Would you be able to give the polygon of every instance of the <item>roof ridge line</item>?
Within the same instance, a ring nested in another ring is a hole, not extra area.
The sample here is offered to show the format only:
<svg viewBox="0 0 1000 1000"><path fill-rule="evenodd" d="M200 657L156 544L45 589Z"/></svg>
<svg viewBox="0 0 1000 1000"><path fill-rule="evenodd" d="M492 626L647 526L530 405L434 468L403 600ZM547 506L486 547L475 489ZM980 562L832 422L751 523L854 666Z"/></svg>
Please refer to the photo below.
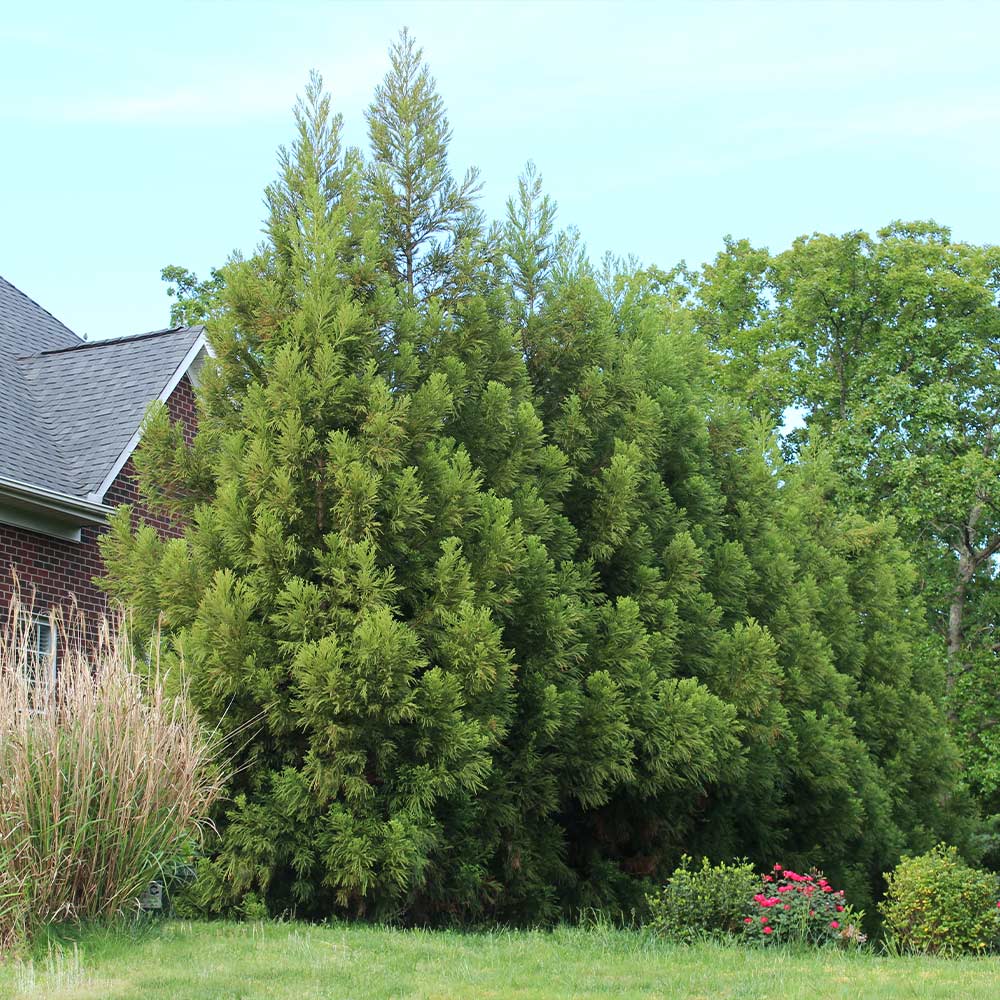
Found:
<svg viewBox="0 0 1000 1000"><path fill-rule="evenodd" d="M81 344L86 343L85 339L71 329L61 320L21 289L5 278L0 274L0 280L10 288L26 299L61 327L68 333L77 339Z"/></svg>
<svg viewBox="0 0 1000 1000"><path fill-rule="evenodd" d="M63 348L50 349L17 358L17 360L28 360L39 357L74 352L90 348L98 347L132 341L136 341L185 331L204 330L204 324L197 324L190 326L176 326L135 334L89 341L82 341L78 344Z"/></svg>

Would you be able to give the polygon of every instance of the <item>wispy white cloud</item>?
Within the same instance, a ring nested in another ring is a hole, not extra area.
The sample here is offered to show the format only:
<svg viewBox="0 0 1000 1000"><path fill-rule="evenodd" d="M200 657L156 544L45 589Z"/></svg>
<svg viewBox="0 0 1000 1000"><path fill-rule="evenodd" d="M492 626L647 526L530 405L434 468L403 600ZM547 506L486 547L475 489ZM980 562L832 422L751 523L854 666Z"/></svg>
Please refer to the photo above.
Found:
<svg viewBox="0 0 1000 1000"><path fill-rule="evenodd" d="M67 122L129 124L217 119L224 118L242 120L266 117L289 110L302 81L284 77L265 80L257 78L247 81L240 80L206 81L197 86L190 84L153 89L140 93L85 96L48 107L49 113Z"/></svg>
<svg viewBox="0 0 1000 1000"><path fill-rule="evenodd" d="M248 71L215 67L211 73L180 71L177 75L182 79L171 79L161 70L159 83L144 81L140 88L118 92L82 87L79 95L71 97L36 95L17 101L0 99L0 114L4 117L66 123L115 124L236 123L287 115L307 82L308 66ZM359 53L330 67L319 66L325 84L340 108L367 101L385 66L384 52Z"/></svg>

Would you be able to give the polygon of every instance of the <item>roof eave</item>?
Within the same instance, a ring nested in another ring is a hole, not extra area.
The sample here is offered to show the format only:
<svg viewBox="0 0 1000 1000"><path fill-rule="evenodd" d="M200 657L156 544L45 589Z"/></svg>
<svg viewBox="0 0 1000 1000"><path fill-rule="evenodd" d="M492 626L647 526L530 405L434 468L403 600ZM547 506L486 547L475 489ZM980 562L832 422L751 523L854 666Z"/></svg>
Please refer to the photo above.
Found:
<svg viewBox="0 0 1000 1000"><path fill-rule="evenodd" d="M0 476L0 520L15 526L65 540L80 541L80 529L85 526L106 524L108 517L115 511L112 507L36 485Z"/></svg>

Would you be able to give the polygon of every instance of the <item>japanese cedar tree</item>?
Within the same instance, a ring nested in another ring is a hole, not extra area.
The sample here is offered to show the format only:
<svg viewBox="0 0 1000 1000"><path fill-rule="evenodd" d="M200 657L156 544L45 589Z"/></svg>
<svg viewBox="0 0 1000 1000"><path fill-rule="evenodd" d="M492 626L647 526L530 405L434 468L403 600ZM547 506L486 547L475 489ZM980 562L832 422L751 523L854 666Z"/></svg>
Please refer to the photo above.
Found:
<svg viewBox="0 0 1000 1000"><path fill-rule="evenodd" d="M643 880L669 874L683 852L816 862L864 887L907 847L925 848L949 829L955 751L942 732L936 663L911 641L912 573L888 523L838 515L827 499L831 470L821 459L785 470L762 433L718 390L705 348L673 323L677 313L654 271L596 280L573 238L552 234L553 207L530 171L503 227L488 226L474 205L475 173L456 183L447 165L449 125L419 52L404 35L369 114L373 163L342 144L342 123L314 77L296 111L297 134L267 195L266 241L250 259L232 259L212 288L209 331L216 357L201 377L199 433L190 447L162 410L151 412L137 460L145 502L185 520L183 538L165 542L122 509L104 543L109 593L129 604L141 628L160 627L165 657L182 661L199 713L236 737L237 767L213 852L201 865L193 896L209 911L227 911L259 898L274 912L404 919L546 921L591 905L617 912L642 904Z"/></svg>

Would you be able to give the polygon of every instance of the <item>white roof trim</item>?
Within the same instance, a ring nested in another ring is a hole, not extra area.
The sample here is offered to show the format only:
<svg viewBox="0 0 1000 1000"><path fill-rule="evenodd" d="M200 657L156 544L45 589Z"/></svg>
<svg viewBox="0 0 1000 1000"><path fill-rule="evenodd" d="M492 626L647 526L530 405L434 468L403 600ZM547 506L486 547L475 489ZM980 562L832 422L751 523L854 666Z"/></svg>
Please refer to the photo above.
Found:
<svg viewBox="0 0 1000 1000"><path fill-rule="evenodd" d="M203 355L215 357L206 335L203 331L195 341L173 374L157 397L158 401L165 403L188 371L194 369L191 379L193 383L197 384L196 364ZM130 438L125 447L98 488L88 495L88 499L97 502L103 501L104 495L111 486L138 445L141 438L142 424Z"/></svg>
<svg viewBox="0 0 1000 1000"><path fill-rule="evenodd" d="M81 523L101 524L114 509L89 499L85 499L48 488L5 477L0 477L0 497L8 499L31 503L63 516L79 519Z"/></svg>
<svg viewBox="0 0 1000 1000"><path fill-rule="evenodd" d="M113 508L39 486L0 476L0 523L14 526L71 542L81 542L81 525L99 525L105 523Z"/></svg>

